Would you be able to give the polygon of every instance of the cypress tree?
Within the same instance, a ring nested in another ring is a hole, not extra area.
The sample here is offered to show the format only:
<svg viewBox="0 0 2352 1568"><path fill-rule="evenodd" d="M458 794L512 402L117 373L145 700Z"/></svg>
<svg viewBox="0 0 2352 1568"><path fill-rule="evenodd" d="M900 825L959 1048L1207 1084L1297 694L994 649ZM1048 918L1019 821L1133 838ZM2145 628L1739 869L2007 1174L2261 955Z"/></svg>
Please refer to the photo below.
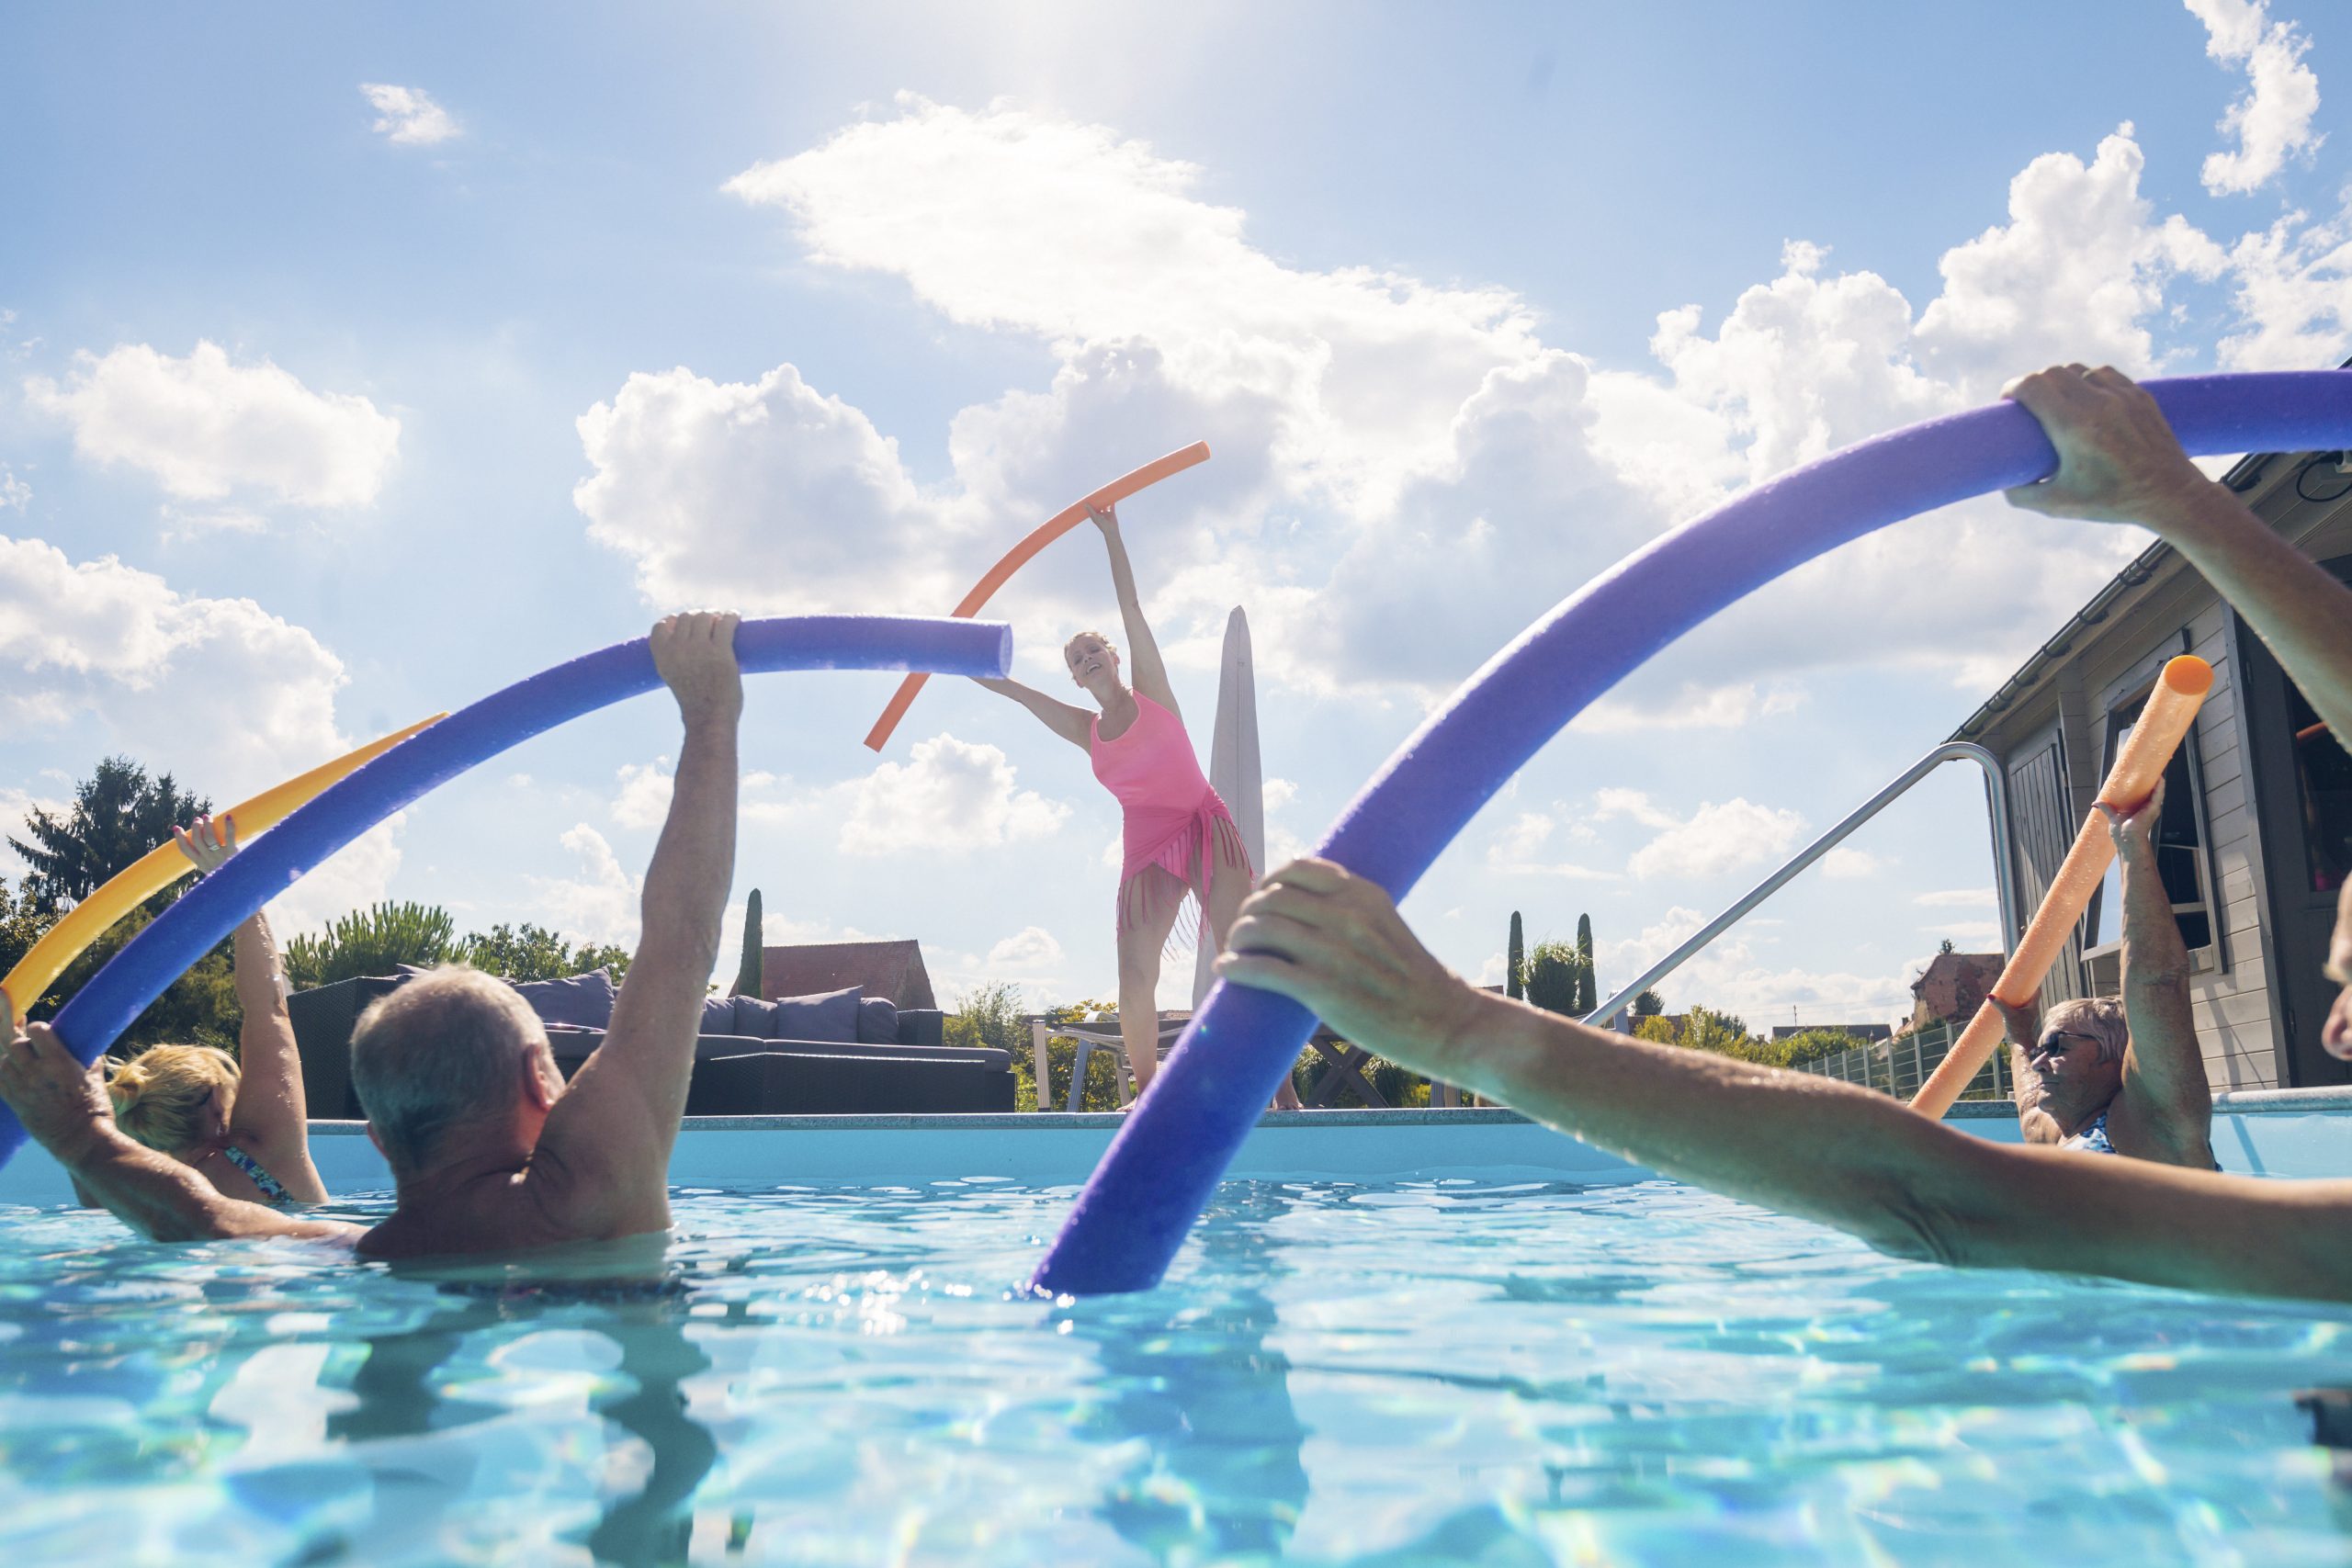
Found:
<svg viewBox="0 0 2352 1568"><path fill-rule="evenodd" d="M1577 998L1575 1007L1577 1017L1587 1016L1598 1007L1597 987L1593 956L1592 931L1589 914L1579 914L1577 945L1579 972Z"/></svg>
<svg viewBox="0 0 2352 1568"><path fill-rule="evenodd" d="M752 889L747 898L741 961L733 991L734 995L760 998L763 994L763 937L762 917L762 897L759 890Z"/></svg>
<svg viewBox="0 0 2352 1568"><path fill-rule="evenodd" d="M1506 993L1514 1000L1523 996L1523 969L1524 964L1522 923L1521 912L1513 911L1510 918L1507 954Z"/></svg>

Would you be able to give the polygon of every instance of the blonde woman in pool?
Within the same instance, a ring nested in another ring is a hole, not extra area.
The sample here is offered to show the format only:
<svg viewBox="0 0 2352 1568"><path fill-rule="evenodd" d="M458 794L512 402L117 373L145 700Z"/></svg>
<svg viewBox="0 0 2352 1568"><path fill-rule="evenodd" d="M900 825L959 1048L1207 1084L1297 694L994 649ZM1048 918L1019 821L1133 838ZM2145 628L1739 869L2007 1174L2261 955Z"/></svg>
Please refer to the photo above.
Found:
<svg viewBox="0 0 2352 1568"><path fill-rule="evenodd" d="M1091 696L1097 713L1012 681L976 677L980 685L1022 704L1057 735L1089 752L1094 773L1123 805L1124 856L1116 908L1119 1016L1123 1045L1140 1094L1159 1068L1157 989L1165 952L1205 939L1218 951L1256 874L1230 810L1206 781L1183 726L1175 695L1143 611L1114 507L1088 510L1106 542L1113 581L1133 662L1133 684L1123 680L1120 650L1098 632L1080 632L1065 646L1064 658L1073 683ZM1275 1110L1300 1109L1296 1092L1286 1079L1278 1089Z"/></svg>
<svg viewBox="0 0 2352 1568"><path fill-rule="evenodd" d="M285 1001L277 948L264 915L256 913L238 928L234 940L236 989L243 1015L238 1057L213 1046L157 1044L128 1059L102 1058L107 1097L118 1126L130 1138L198 1171L222 1195L277 1207L324 1202L327 1195L309 1153L306 1104L298 1052ZM174 829L175 841L202 874L215 869L236 852L234 830L229 820L202 817L188 829Z"/></svg>

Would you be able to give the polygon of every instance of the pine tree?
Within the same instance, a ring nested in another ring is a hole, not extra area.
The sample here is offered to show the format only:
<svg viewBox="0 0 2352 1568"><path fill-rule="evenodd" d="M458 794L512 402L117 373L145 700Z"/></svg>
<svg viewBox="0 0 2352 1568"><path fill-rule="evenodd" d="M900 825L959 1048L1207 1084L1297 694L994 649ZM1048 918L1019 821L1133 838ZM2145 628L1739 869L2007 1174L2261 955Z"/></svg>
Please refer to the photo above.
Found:
<svg viewBox="0 0 2352 1568"><path fill-rule="evenodd" d="M20 893L40 914L52 915L68 908L171 836L171 829L209 811L209 800L181 791L168 773L151 781L142 766L127 757L104 758L91 777L76 784L74 807L61 818L37 807L27 816L26 828L31 842L10 836L8 842L31 869L20 883Z"/></svg>
<svg viewBox="0 0 2352 1568"><path fill-rule="evenodd" d="M1592 931L1589 914L1579 914L1577 946L1579 973L1577 997L1574 1010L1577 1017L1587 1017L1598 1007L1597 984L1594 965Z"/></svg>
<svg viewBox="0 0 2352 1568"><path fill-rule="evenodd" d="M1522 921L1521 912L1513 911L1510 918L1507 953L1506 995L1514 999L1522 998L1524 962Z"/></svg>
<svg viewBox="0 0 2352 1568"><path fill-rule="evenodd" d="M763 905L761 891L754 889L748 894L741 963L732 995L763 998Z"/></svg>

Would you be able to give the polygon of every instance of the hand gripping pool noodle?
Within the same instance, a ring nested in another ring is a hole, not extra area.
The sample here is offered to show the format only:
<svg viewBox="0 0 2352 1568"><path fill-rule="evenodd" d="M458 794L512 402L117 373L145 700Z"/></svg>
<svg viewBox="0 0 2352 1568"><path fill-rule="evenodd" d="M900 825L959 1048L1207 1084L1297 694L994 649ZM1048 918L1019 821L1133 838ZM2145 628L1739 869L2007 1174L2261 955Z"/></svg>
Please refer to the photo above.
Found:
<svg viewBox="0 0 2352 1568"><path fill-rule="evenodd" d="M549 669L447 716L334 784L197 885L141 932L58 1012L51 1026L79 1059L92 1062L178 975L287 886L381 819L463 772L559 724L659 686L648 639L640 637ZM736 634L737 659L747 673L793 670L903 670L911 667L961 675L1001 675L1010 665L1011 634L1005 624L923 617L808 616L743 622ZM13 1114L0 1105L0 1165L21 1145L24 1132Z"/></svg>
<svg viewBox="0 0 2352 1568"><path fill-rule="evenodd" d="M1992 996L2015 1006L2032 1000L2079 920L2116 852L2105 814L2090 811L2036 912L1992 989ZM2212 684L2211 668L2204 660L2184 655L2168 662L2103 784L2098 801L2126 814L2144 804L2155 789ZM1984 1004L1911 1102L1912 1110L1940 1119L2004 1038L2005 1020L1990 999Z"/></svg>
<svg viewBox="0 0 2352 1568"><path fill-rule="evenodd" d="M139 905L196 869L173 840L166 840L108 880L49 929L0 983L21 1025L26 1012L86 948ZM447 716L436 716L390 734L215 815L231 822L240 838L247 840L268 829L322 790L405 739Z"/></svg>
<svg viewBox="0 0 2352 1568"><path fill-rule="evenodd" d="M1035 529L985 574L951 614L959 619L972 617L1013 574L1049 544L1088 518L1088 507L1107 508L1178 472L1209 459L1210 450L1205 443L1196 443L1151 462L1099 489ZM877 752L882 750L929 677L927 672L915 672L904 679L863 743Z"/></svg>
<svg viewBox="0 0 2352 1568"><path fill-rule="evenodd" d="M2055 452L2025 410L2004 402L1894 431L1788 473L1657 539L1580 589L1493 658L1382 767L1316 851L1402 897L1467 821L1548 739L1649 657L1710 615L1798 565L1888 524L1973 496L2040 479L2054 470ZM1273 993L1218 983L1106 1153L1033 1280L1046 1292L1085 1294L1147 1289L1159 1279L1220 1176L1313 1028L1307 1010ZM2187 378L2146 383L2191 454L2332 449L2352 446L2352 375L2327 371Z"/></svg>

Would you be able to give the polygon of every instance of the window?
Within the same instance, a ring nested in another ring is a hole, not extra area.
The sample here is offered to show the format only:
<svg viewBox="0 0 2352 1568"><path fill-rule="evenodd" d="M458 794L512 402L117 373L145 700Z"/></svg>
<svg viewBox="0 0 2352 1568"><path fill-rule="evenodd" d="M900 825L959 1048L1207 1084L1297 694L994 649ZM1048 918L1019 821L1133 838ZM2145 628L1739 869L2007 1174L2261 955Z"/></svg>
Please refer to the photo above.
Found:
<svg viewBox="0 0 2352 1568"><path fill-rule="evenodd" d="M2303 837L2310 892L2335 892L2352 871L2352 759L2290 680L2284 684L2296 761L2297 796L2305 829Z"/></svg>
<svg viewBox="0 0 2352 1568"><path fill-rule="evenodd" d="M2203 810L2191 758L2193 733L2173 755L2165 775L2165 803L2155 836L2157 864L2186 947L2201 969L2212 964L2215 941L2215 912L2208 883ZM2120 867L2112 863L2086 911L2084 931L2085 959L2096 961L2115 953L2121 939ZM2144 705L2144 695L2110 711L2105 765L2109 768Z"/></svg>

